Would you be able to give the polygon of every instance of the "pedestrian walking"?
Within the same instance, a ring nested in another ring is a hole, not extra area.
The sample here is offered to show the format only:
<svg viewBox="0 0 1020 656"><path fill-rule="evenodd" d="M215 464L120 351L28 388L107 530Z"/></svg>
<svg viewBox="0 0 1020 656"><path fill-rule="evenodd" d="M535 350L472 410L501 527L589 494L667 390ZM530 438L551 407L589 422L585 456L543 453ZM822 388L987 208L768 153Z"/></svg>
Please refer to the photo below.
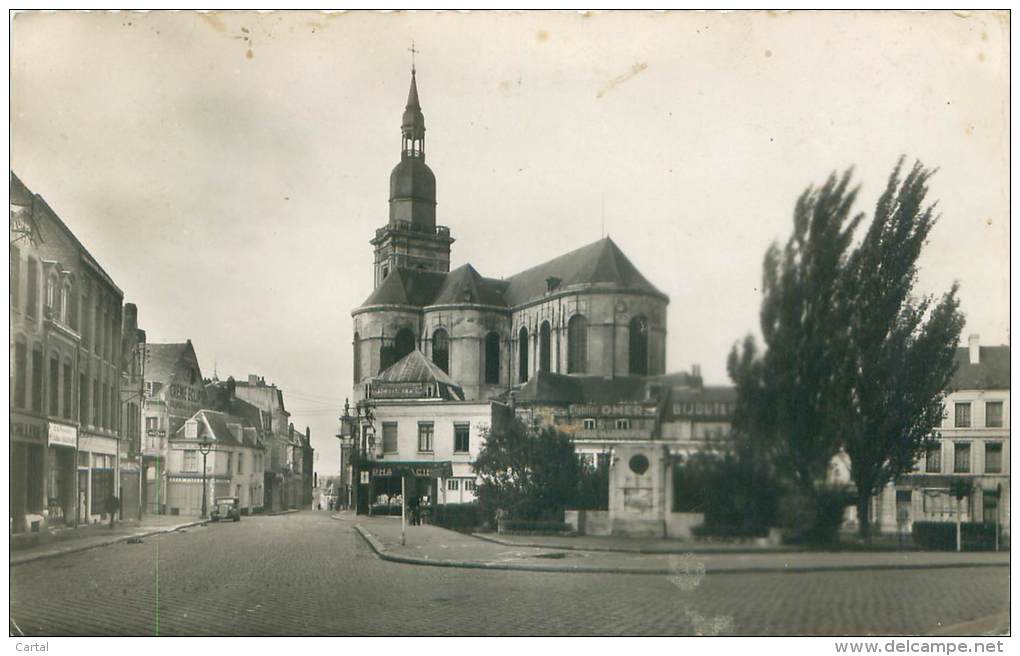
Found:
<svg viewBox="0 0 1020 656"><path fill-rule="evenodd" d="M120 499L115 495L110 495L107 500L107 505L106 510L109 514L110 518L110 529L114 529L115 519L116 515L120 508Z"/></svg>

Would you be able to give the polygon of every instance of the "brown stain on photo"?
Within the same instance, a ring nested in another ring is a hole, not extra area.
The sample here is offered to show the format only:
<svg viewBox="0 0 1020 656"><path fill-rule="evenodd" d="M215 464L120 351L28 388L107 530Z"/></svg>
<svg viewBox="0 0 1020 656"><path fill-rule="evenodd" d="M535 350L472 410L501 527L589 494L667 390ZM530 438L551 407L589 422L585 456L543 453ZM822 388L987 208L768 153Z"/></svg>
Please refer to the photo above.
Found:
<svg viewBox="0 0 1020 656"><path fill-rule="evenodd" d="M202 13L200 15L204 21L208 24L215 30L222 33L226 31L226 26L216 13Z"/></svg>
<svg viewBox="0 0 1020 656"><path fill-rule="evenodd" d="M545 30L539 30L536 35L536 38L539 43L543 43L548 41L550 34Z"/></svg>
<svg viewBox="0 0 1020 656"><path fill-rule="evenodd" d="M648 62L640 62L633 65L629 71L610 80L596 93L596 98L600 98L610 91L614 90L619 85L631 79L649 67Z"/></svg>

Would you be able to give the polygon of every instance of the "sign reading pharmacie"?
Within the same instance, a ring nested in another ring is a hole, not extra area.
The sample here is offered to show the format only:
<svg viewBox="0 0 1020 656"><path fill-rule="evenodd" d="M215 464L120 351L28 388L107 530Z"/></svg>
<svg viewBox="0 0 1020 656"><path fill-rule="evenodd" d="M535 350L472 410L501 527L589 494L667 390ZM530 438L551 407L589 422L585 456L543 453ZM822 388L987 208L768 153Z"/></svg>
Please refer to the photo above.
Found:
<svg viewBox="0 0 1020 656"><path fill-rule="evenodd" d="M371 473L373 477L383 477L398 476L404 473L423 478L448 478L452 476L452 463L448 461L394 461L392 462L376 462L371 464Z"/></svg>
<svg viewBox="0 0 1020 656"><path fill-rule="evenodd" d="M53 422L49 422L48 427L48 441L51 446L63 446L73 448L77 448L77 427Z"/></svg>

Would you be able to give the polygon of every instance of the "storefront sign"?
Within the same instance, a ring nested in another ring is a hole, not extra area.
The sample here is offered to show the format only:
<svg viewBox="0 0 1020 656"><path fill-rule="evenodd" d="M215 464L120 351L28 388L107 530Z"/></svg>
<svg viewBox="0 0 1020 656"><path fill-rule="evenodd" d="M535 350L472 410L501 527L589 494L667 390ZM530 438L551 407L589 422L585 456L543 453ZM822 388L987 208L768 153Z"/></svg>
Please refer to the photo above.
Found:
<svg viewBox="0 0 1020 656"><path fill-rule="evenodd" d="M50 422L48 426L48 437L50 446L63 446L72 448L76 448L77 444L77 428L73 426Z"/></svg>
<svg viewBox="0 0 1020 656"><path fill-rule="evenodd" d="M380 399L421 398L426 398L434 396L430 393L431 383L415 382L394 383L380 382L371 383L371 397Z"/></svg>
<svg viewBox="0 0 1020 656"><path fill-rule="evenodd" d="M10 423L10 434L12 438L17 441L30 442L42 444L45 443L46 431L46 424L44 421L12 416Z"/></svg>
<svg viewBox="0 0 1020 656"><path fill-rule="evenodd" d="M372 465L372 475L378 477L385 477L398 476L405 473L422 478L447 478L452 476L452 465L448 460L439 462L405 462L377 463Z"/></svg>
<svg viewBox="0 0 1020 656"><path fill-rule="evenodd" d="M679 417L728 417L732 415L735 404L731 402L684 402L673 404L672 415Z"/></svg>
<svg viewBox="0 0 1020 656"><path fill-rule="evenodd" d="M204 400L204 390L184 385L174 383L169 385L168 390L168 394L170 398L186 401L195 402L200 402Z"/></svg>
<svg viewBox="0 0 1020 656"><path fill-rule="evenodd" d="M655 405L644 406L639 404L606 404L602 405L594 404L570 404L569 409L570 415L576 417L592 417L597 416L620 417L629 417L652 416L656 413Z"/></svg>

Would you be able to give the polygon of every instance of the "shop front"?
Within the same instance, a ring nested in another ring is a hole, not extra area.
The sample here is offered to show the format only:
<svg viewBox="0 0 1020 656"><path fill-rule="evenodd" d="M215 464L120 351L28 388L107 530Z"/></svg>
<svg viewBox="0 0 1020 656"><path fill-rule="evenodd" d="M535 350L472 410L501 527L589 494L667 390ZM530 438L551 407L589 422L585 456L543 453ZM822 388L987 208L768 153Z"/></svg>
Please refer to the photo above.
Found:
<svg viewBox="0 0 1020 656"><path fill-rule="evenodd" d="M439 500L439 480L452 477L453 471L451 461L387 461L385 462L373 462L369 471L368 498L372 500L373 506L381 504L392 506L406 503L406 511L409 517L416 519L421 518L427 521Z"/></svg>
<svg viewBox="0 0 1020 656"><path fill-rule="evenodd" d="M76 426L51 421L48 425L47 472L47 484L46 489L48 521L49 526L73 526L76 521L76 491L75 486L76 456L78 433Z"/></svg>
<svg viewBox="0 0 1020 656"><path fill-rule="evenodd" d="M111 497L116 496L119 488L118 439L95 435L84 434L79 437L77 497L79 523L97 523L109 519L109 502Z"/></svg>
<svg viewBox="0 0 1020 656"><path fill-rule="evenodd" d="M45 456L47 436L47 423L45 419L13 412L10 416L10 483L9 487L10 529L11 533L36 532L41 531L45 525L46 498L45 485Z"/></svg>

